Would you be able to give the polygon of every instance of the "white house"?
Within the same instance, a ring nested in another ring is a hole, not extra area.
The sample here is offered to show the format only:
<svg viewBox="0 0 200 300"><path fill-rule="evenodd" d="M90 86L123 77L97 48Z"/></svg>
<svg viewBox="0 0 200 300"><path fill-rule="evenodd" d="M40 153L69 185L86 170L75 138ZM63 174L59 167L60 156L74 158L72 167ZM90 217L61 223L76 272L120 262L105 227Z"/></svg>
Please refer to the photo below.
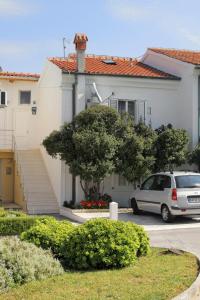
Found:
<svg viewBox="0 0 200 300"><path fill-rule="evenodd" d="M66 58L51 58L47 60L41 76L32 82L33 90L30 103L23 106L19 104L19 94L11 99L11 92L8 87L3 85L2 91L6 91L8 100L5 106L3 103L0 113L4 115L6 110L13 125L9 128L8 123L2 128L2 136L8 129L12 129L12 144L8 148L0 141L2 152L8 150L15 153L15 184L14 188L13 201L24 207L30 213L58 212L64 201L76 200L78 203L83 197L78 178L72 178L65 163L57 159L52 159L41 145L43 139L55 129L59 129L61 125L72 120L75 115L96 102L102 101L120 111L127 111L134 116L136 121L142 119L146 124L150 124L155 128L163 124L172 123L175 127L184 128L191 134L191 145L195 145L199 139L199 130L200 126L199 115L200 94L199 89L199 81L200 52L160 49L148 49L141 59L91 55L85 54L88 40L86 34L76 34L74 41L76 49L76 53L70 55ZM124 179L117 175L113 175L105 180L105 192L111 194L114 200L124 206L128 206L128 198L132 188ZM13 84L13 89L18 90L22 89L17 80ZM22 84L25 91L31 90L26 85L31 83L26 80ZM8 201L4 196L3 201ZM24 109L29 114L25 114Z"/></svg>

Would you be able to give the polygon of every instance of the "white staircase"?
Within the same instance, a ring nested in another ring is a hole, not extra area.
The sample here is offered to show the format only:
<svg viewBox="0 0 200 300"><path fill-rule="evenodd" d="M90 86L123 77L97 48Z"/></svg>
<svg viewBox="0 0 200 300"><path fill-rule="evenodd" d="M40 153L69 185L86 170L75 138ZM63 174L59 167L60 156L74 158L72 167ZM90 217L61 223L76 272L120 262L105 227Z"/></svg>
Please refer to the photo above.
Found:
<svg viewBox="0 0 200 300"><path fill-rule="evenodd" d="M15 154L17 166L23 188L25 198L27 207L27 212L30 214L44 214L57 213L59 212L59 208L49 177L41 154L39 149L37 150L17 150Z"/></svg>

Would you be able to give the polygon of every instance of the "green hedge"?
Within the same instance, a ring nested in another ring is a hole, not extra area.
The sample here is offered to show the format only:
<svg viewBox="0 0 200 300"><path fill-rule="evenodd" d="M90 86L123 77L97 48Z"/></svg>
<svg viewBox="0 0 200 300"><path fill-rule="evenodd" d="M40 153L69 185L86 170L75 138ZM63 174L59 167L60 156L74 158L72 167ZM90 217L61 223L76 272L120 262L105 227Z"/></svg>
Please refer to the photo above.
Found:
<svg viewBox="0 0 200 300"><path fill-rule="evenodd" d="M20 237L23 240L34 243L36 246L41 247L44 249L51 249L51 250L56 257L60 257L61 255L61 249L63 245L64 240L65 240L67 235L76 227L71 223L67 221L59 221L55 219L50 219L50 218L46 220L41 222L42 221L37 221L35 225L33 226L28 230L22 233Z"/></svg>
<svg viewBox="0 0 200 300"><path fill-rule="evenodd" d="M130 222L117 221L99 218L88 221L81 225L75 227L75 229L68 234L63 244L62 253L64 258L64 262L67 267L79 270L95 269L118 268L124 267L134 263L139 256L148 254L150 250L149 239L143 228Z"/></svg>
<svg viewBox="0 0 200 300"><path fill-rule="evenodd" d="M0 220L0 235L4 235L2 236L9 235L18 235L27 230L34 225L35 225L37 220L41 220L41 221L52 218L54 217L42 216L20 216L18 217L1 217Z"/></svg>

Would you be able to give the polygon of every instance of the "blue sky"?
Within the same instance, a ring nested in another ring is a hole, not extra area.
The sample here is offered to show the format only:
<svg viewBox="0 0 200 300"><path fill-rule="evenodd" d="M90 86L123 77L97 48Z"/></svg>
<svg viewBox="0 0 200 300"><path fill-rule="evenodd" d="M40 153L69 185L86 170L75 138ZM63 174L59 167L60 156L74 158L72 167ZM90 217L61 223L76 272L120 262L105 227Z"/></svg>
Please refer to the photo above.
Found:
<svg viewBox="0 0 200 300"><path fill-rule="evenodd" d="M87 51L89 53L137 57L142 55L147 47L163 47L200 50L200 20L199 16L200 6L200 1L196 0L167 0L62 0L0 0L0 64L4 70L15 71L21 71L40 72L44 64L46 57L53 56L62 56L62 38L66 37L69 42L67 45L67 52L73 52L74 48L73 43L73 39L75 32L85 32L89 39Z"/></svg>

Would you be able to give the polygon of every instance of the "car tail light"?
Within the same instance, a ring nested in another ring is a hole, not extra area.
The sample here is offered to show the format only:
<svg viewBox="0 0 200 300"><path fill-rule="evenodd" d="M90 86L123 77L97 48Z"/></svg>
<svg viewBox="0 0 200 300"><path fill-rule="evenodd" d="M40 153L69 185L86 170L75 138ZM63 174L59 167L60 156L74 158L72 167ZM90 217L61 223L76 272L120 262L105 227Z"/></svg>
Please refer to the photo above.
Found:
<svg viewBox="0 0 200 300"><path fill-rule="evenodd" d="M173 201L177 201L177 192L176 188L173 188L172 191L171 198Z"/></svg>

